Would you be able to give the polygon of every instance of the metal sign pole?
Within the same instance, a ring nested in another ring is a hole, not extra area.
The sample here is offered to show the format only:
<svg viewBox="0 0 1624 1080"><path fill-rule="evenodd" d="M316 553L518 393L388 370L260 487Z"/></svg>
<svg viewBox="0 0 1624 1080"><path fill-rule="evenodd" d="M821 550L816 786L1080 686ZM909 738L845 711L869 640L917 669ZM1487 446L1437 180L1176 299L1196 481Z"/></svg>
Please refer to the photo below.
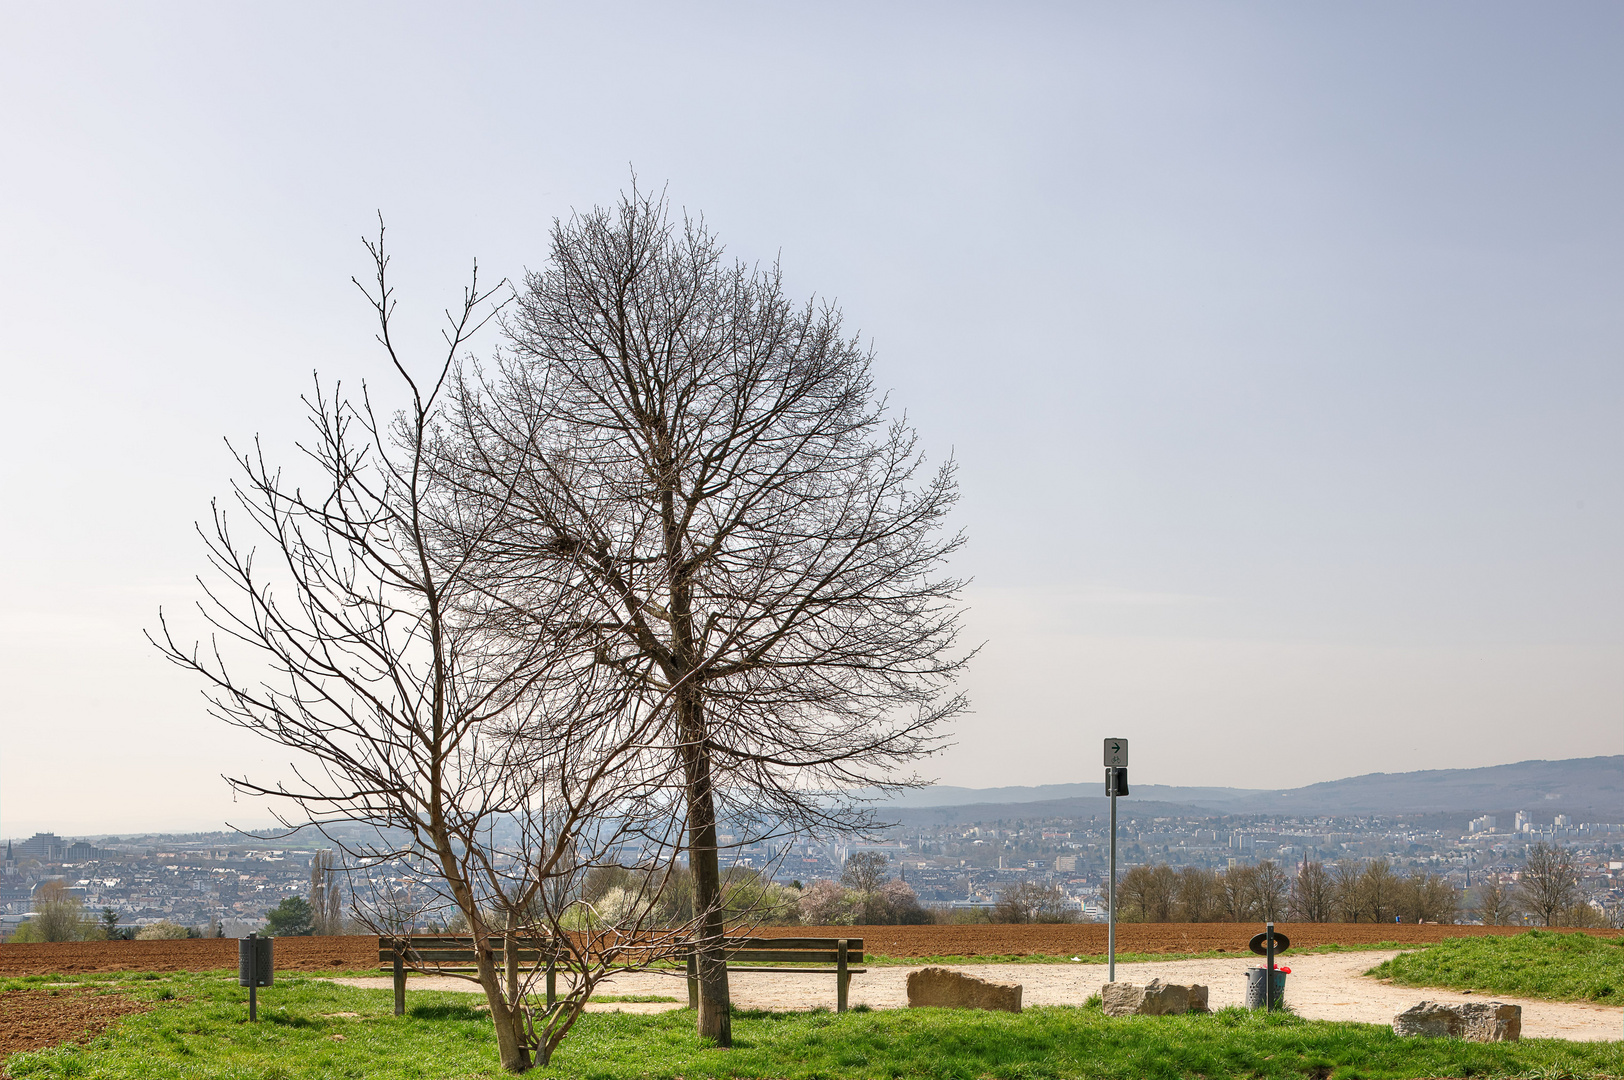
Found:
<svg viewBox="0 0 1624 1080"><path fill-rule="evenodd" d="M1122 739L1105 739L1104 744L1104 763L1106 771L1107 794L1110 800L1110 846L1107 894L1108 914L1108 982L1115 982L1115 923L1116 919L1115 896L1117 853L1117 796L1126 793L1127 740Z"/></svg>
<svg viewBox="0 0 1624 1080"><path fill-rule="evenodd" d="M1115 982L1115 895L1117 848L1117 798L1112 770L1107 769L1108 781L1111 785L1110 804L1110 839L1108 901L1108 982Z"/></svg>

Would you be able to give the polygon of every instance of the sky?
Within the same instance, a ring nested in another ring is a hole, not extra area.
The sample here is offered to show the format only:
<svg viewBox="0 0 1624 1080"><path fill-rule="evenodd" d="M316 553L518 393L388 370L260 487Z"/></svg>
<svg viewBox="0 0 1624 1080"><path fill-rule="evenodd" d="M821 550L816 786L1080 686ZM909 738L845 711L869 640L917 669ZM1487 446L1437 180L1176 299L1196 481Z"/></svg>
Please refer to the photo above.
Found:
<svg viewBox="0 0 1624 1080"><path fill-rule="evenodd" d="M1624 752L1624 63L1624 7L1609 3L1113 4L20 4L0 6L0 345L6 420L0 427L0 835L110 833L262 824L266 808L233 800L220 775L287 776L287 754L209 719L197 685L143 640L162 607L185 631L204 561L193 525L230 486L228 438L292 461L311 378L386 386L388 373L352 277L369 270L362 239L385 217L409 355L433 364L437 313L456 299L475 258L489 282L544 265L552 220L615 199L633 175L708 222L741 260L782 263L791 292L832 298L875 350L875 376L932 456L959 462L967 639L984 645L964 683L974 708L922 774L970 787L1098 779L1102 738L1128 737L1136 782L1274 788L1352 775Z"/></svg>

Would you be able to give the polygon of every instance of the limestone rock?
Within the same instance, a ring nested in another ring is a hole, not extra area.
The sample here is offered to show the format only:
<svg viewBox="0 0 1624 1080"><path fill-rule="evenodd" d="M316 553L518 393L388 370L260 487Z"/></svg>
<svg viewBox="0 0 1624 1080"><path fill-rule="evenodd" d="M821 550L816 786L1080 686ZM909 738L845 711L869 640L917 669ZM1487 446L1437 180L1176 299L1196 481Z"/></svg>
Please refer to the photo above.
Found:
<svg viewBox="0 0 1624 1080"><path fill-rule="evenodd" d="M1109 1016L1150 1015L1174 1015L1192 1011L1207 1012L1208 987L1200 985L1168 984L1159 979L1155 979L1143 986L1125 982L1106 983L1102 988L1103 1011Z"/></svg>
<svg viewBox="0 0 1624 1080"><path fill-rule="evenodd" d="M1452 1037L1477 1042L1516 1041L1520 1039L1521 1007L1497 1002L1468 1003L1456 1004L1424 1001L1394 1016L1393 1031L1400 1036Z"/></svg>
<svg viewBox="0 0 1624 1080"><path fill-rule="evenodd" d="M990 981L963 974L945 967L931 966L910 973L907 978L908 1007L937 1007L983 1009L1021 1012L1022 985L1018 983Z"/></svg>

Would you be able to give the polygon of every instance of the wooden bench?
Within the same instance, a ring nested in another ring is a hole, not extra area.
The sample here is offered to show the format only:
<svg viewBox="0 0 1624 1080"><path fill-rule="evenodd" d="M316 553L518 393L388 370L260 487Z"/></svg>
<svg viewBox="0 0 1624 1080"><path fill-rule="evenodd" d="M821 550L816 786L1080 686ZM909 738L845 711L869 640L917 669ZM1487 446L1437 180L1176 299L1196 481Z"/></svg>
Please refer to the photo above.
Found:
<svg viewBox="0 0 1624 1080"><path fill-rule="evenodd" d="M414 936L402 939L380 936L378 942L380 968L392 970L394 987L394 1014L404 1015L407 967L429 973L477 971L477 956L473 936L433 936ZM553 950L533 944L519 944L514 959L521 964L545 963L546 1004L551 1008L556 1000L556 955ZM504 970L507 957L504 936L494 935L488 940L499 970Z"/></svg>
<svg viewBox="0 0 1624 1080"><path fill-rule="evenodd" d="M851 966L864 963L864 943L862 938L756 938L736 937L723 939L723 950L729 972L774 972L808 974L834 974L837 979L837 1012L847 1011L849 983L851 975L867 973L865 968ZM691 947L686 956L689 1007L698 1007L697 954ZM782 965L819 965L815 966L786 966Z"/></svg>

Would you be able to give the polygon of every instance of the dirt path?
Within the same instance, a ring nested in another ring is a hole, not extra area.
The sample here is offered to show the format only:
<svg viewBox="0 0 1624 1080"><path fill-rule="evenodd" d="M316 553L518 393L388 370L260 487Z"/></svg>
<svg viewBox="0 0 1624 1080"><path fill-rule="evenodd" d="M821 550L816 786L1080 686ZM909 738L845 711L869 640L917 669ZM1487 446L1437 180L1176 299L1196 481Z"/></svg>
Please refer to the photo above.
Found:
<svg viewBox="0 0 1624 1080"><path fill-rule="evenodd" d="M1574 1040L1620 1040L1624 1011L1615 1007L1461 993L1456 991L1395 986L1360 974L1398 952L1363 951L1282 958L1282 964L1291 968L1285 999L1298 1014L1308 1018L1389 1024L1396 1013L1423 1000L1450 1002L1496 1000L1522 1005L1524 1037L1555 1037ZM1099 990L1107 972L1103 964L1079 963L1072 965L1028 964L961 965L954 969L981 977L1022 983L1024 1005L1080 1004ZM1245 970L1258 961L1238 958L1118 964L1118 980L1144 983L1155 977L1170 982L1208 984L1212 1008L1244 1004ZM773 973L736 973L731 979L734 1002L741 1007L780 1010L835 1006L833 975L788 975ZM912 967L886 965L853 977L850 1002L880 1009L906 1006L906 978ZM651 972L616 976L602 991L608 994L663 994L687 1001L683 979ZM452 978L412 977L408 989L475 990L473 984ZM672 1004L603 1003L590 1006L593 1010L651 1012L680 1007ZM333 980L351 986L389 988L389 978L341 978Z"/></svg>

